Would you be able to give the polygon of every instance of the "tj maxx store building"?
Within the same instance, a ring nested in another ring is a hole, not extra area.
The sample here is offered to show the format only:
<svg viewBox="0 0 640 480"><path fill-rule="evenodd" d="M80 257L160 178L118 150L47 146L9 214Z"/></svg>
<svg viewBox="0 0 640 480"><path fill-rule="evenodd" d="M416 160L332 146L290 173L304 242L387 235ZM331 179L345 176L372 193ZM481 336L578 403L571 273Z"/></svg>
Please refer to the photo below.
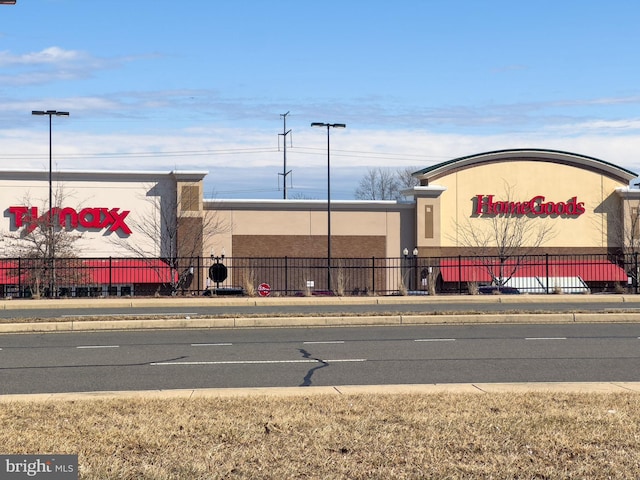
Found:
<svg viewBox="0 0 640 480"><path fill-rule="evenodd" d="M473 254L465 232L486 230L495 217L525 217L551 232L535 253L558 255L593 254L616 254L628 250L628 232L633 231L640 201L640 189L630 186L637 174L599 159L573 153L536 149L512 149L461 157L414 172L420 184L405 193L412 201L331 201L332 258L400 259L405 248L410 252L417 248L418 258L455 257ZM164 257L174 241L179 255L187 232L178 230L176 238L160 238L155 243L140 231L153 218L160 227L176 218L188 219L189 228L201 228L212 215L221 226L214 235L204 237L198 248L199 256L208 259L212 253L234 258L327 258L327 204L325 200L231 200L203 198L203 180L207 173L198 171L156 172L54 171L54 187L66 216L66 227L84 233L75 246L80 257L132 257L131 250L122 246L125 241L151 256ZM4 212L0 232L18 232L34 206L46 211L48 190L48 172L0 171L0 200ZM445 275L444 281L472 281L470 270L457 265L457 275ZM614 268L602 281L627 282L626 270ZM4 234L0 243L0 256L11 257L11 241Z"/></svg>

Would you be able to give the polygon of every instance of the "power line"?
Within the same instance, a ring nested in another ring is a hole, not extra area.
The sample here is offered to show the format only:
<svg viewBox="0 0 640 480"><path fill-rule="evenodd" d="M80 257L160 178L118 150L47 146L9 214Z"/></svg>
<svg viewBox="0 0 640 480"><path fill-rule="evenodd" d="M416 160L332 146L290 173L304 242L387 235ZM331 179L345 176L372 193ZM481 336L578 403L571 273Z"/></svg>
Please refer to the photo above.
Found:
<svg viewBox="0 0 640 480"><path fill-rule="evenodd" d="M383 158L381 159L397 157L404 158L426 159L430 158L435 159L447 159L451 158L450 156L438 155L407 154L405 153L377 152L350 150L333 149L332 147L331 154L335 152L343 156L357 157L366 156L372 158ZM326 155L326 149L311 147L292 147L296 150L303 150L310 154Z"/></svg>
<svg viewBox="0 0 640 480"><path fill-rule="evenodd" d="M252 148L228 149L192 150L160 151L136 152L77 153L57 154L58 158L83 159L128 158L180 157L195 156L216 156L229 155L274 153L280 150L272 147L250 147ZM428 155L401 153L352 150L332 149L332 153L338 156L355 158L420 160L437 159L447 159L447 156ZM0 159L16 160L35 159L47 158L47 154L0 153ZM311 147L290 147L299 153L311 155L326 155L326 149Z"/></svg>
<svg viewBox="0 0 640 480"><path fill-rule="evenodd" d="M90 158L142 158L165 157L204 156L248 154L259 153L273 153L279 151L273 147L267 148L257 147L255 148L235 149L213 150L179 151L147 152L125 152L117 153L113 152L107 153L80 153L58 154L58 157L77 159ZM44 158L46 154L18 154L11 153L7 154L0 154L0 158L5 159L35 159Z"/></svg>

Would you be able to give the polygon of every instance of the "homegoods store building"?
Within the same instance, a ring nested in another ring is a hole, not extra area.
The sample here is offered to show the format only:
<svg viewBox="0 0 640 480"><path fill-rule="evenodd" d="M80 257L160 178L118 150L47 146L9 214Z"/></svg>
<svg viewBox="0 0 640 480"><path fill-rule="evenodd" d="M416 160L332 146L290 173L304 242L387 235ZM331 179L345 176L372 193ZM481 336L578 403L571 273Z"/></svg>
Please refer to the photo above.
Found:
<svg viewBox="0 0 640 480"><path fill-rule="evenodd" d="M637 248L640 190L632 184L637 174L599 159L574 153L536 149L517 149L489 152L455 159L414 172L420 184L405 193L409 201L331 201L331 267L333 272L345 267L374 265L373 273L359 279L344 292L396 293L404 281L413 290L458 291L473 283L489 283L493 279L487 261L472 257L504 254L505 240L496 242L495 225L526 224L530 233L514 245L516 252L541 255L532 265L512 254L503 264L520 263L504 274L526 290L537 278L549 292L551 278L572 278L569 290L575 287L576 277L590 290L635 286L636 265L630 259ZM210 263L224 261L230 267L225 285L246 285L248 268L252 270L251 281L272 283L273 290L286 294L303 289L327 289L328 239L327 200L217 200L203 198L203 180L208 173L197 171L151 172L59 171L53 173L53 187L61 201L54 203L65 227L83 234L74 245L79 258L132 258L132 250L144 251L148 257L166 258L168 251L180 253L187 232L178 228L175 235L154 243L141 231L154 218L158 225L187 218L190 226L206 225L213 216L218 227L211 235L205 234L198 248L199 259L186 261L195 275L187 290L198 294L211 282L207 280ZM0 197L4 211L0 251L6 265L14 256L10 235L27 227L28 219L47 211L48 171L5 171L0 174ZM295 285L284 288L271 270L265 268L265 259L313 259ZM144 280L145 263L139 263L132 275L121 275L112 294L136 294ZM0 268L0 281L7 285L14 281L9 270ZM233 267L236 259L242 259L243 273Z"/></svg>

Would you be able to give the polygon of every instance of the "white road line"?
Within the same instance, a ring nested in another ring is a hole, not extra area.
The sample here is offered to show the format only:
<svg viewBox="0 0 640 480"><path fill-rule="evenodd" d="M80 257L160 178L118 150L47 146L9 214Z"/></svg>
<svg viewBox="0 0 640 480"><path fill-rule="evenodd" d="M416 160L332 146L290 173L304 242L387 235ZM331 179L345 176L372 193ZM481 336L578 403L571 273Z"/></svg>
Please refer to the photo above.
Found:
<svg viewBox="0 0 640 480"><path fill-rule="evenodd" d="M190 345L193 347L210 346L231 346L234 344L230 343L194 343Z"/></svg>
<svg viewBox="0 0 640 480"><path fill-rule="evenodd" d="M457 339L451 338L434 338L430 339L419 339L413 340L416 342L452 342L456 340Z"/></svg>
<svg viewBox="0 0 640 480"><path fill-rule="evenodd" d="M337 363L360 362L366 362L366 359L329 359L325 360L307 359L299 359L295 360L248 360L226 361L204 361L182 362L154 362L149 365L156 366L179 365L187 366L194 365L242 365L265 364L281 364L304 363Z"/></svg>
<svg viewBox="0 0 640 480"><path fill-rule="evenodd" d="M305 344L343 344L346 342L342 341L306 341L302 343Z"/></svg>
<svg viewBox="0 0 640 480"><path fill-rule="evenodd" d="M86 345L82 346L78 346L75 348L80 349L95 349L114 348L119 348L119 345Z"/></svg>
<svg viewBox="0 0 640 480"><path fill-rule="evenodd" d="M567 340L567 337L526 337L525 340L529 340L533 341L538 340Z"/></svg>
<svg viewBox="0 0 640 480"><path fill-rule="evenodd" d="M329 360L324 360L324 362L329 363L340 363L359 362L365 362L368 360L366 359L331 359Z"/></svg>

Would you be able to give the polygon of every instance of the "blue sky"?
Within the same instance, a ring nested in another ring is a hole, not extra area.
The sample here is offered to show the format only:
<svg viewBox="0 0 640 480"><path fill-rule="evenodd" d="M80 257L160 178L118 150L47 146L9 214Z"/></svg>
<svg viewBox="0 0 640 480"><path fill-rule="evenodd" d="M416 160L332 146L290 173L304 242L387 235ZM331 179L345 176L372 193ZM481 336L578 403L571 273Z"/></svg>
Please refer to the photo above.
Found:
<svg viewBox="0 0 640 480"><path fill-rule="evenodd" d="M550 148L590 155L640 173L640 61L640 2L633 0L587 1L417 0L232 1L204 0L17 0L17 4L0 8L0 168L48 168L48 119L31 115L31 110L69 110L69 118L54 118L53 153L56 169L156 170L208 170L205 196L221 198L282 198L283 132L282 114L288 112L287 180L289 196L326 199L326 131L309 127L311 122L347 123L347 129L331 131L331 169L332 199L350 199L367 168L423 168L455 157L504 148Z"/></svg>

